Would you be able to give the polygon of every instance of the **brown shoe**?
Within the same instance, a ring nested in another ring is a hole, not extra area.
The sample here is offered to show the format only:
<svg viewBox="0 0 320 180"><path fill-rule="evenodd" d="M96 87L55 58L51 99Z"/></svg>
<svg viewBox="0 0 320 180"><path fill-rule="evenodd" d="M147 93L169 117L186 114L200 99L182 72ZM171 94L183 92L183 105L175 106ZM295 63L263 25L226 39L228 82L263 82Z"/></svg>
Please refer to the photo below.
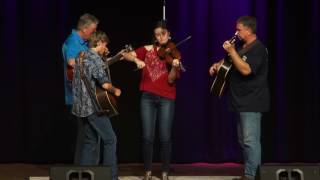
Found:
<svg viewBox="0 0 320 180"><path fill-rule="evenodd" d="M144 176L143 180L152 180L152 175L151 171L146 171Z"/></svg>

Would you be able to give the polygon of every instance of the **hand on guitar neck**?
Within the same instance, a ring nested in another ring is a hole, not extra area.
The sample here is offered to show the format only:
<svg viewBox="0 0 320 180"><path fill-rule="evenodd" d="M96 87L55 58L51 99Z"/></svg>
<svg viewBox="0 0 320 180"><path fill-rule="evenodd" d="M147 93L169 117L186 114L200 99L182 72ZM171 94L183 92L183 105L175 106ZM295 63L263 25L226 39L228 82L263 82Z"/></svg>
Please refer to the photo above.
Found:
<svg viewBox="0 0 320 180"><path fill-rule="evenodd" d="M111 65L118 61L123 59L123 53L132 51L132 49L133 49L131 45L125 45L125 48L118 52L115 56L108 58L107 57L108 53L109 55L109 51L106 51L104 55L102 57L103 59L106 63L106 65ZM74 71L75 59L70 59L67 65L66 72L66 79L71 82L72 82L74 74ZM85 54L85 52L81 51L78 56L79 57L84 58Z"/></svg>
<svg viewBox="0 0 320 180"><path fill-rule="evenodd" d="M109 52L104 55L103 57L104 61L108 64L106 65L111 65L118 61L125 59L124 58L124 53L126 53L132 51L133 49L131 45L125 45L125 48L119 51L115 56L107 58L107 56L109 53Z"/></svg>

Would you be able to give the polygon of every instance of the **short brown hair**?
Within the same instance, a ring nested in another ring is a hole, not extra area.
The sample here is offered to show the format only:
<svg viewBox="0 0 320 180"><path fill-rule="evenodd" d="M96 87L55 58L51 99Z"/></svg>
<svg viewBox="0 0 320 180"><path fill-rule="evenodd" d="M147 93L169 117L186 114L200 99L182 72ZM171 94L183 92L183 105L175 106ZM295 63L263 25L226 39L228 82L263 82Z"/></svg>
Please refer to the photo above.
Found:
<svg viewBox="0 0 320 180"><path fill-rule="evenodd" d="M77 30L80 30L89 26L94 23L97 24L99 23L99 21L95 16L88 13L86 13L81 16L80 17L78 21L77 28Z"/></svg>
<svg viewBox="0 0 320 180"><path fill-rule="evenodd" d="M93 48L97 46L98 42L105 42L109 43L110 42L108 36L103 31L99 31L99 30L95 32L94 32L90 38L89 38L88 42L89 48Z"/></svg>
<svg viewBox="0 0 320 180"><path fill-rule="evenodd" d="M256 33L257 25L256 18L252 16L244 16L240 17L237 21L237 23L239 23L243 24L243 26L247 27L252 30L253 33Z"/></svg>

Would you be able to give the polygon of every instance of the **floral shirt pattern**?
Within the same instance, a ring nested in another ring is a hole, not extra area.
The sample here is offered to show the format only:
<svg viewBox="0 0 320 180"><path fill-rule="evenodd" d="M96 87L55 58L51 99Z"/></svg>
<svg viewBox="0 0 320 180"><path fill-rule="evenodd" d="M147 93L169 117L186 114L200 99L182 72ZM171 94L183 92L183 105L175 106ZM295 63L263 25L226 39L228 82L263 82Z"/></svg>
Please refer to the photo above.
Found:
<svg viewBox="0 0 320 180"><path fill-rule="evenodd" d="M91 97L85 84L82 79L80 75L80 61L77 57L76 62L73 83L73 104L72 113L79 117L86 117L94 113L96 110ZM100 86L105 83L110 83L110 78L106 73L104 68L105 64L100 56L95 52L89 49L89 50L85 51L85 56L83 59L82 67L84 71L84 74L90 84L92 93L95 94L96 85Z"/></svg>
<svg viewBox="0 0 320 180"><path fill-rule="evenodd" d="M162 75L167 73L167 71L166 64L162 61L159 58L156 51L153 48L152 50L147 52L146 54L145 61L147 70L152 81L154 82L159 79Z"/></svg>

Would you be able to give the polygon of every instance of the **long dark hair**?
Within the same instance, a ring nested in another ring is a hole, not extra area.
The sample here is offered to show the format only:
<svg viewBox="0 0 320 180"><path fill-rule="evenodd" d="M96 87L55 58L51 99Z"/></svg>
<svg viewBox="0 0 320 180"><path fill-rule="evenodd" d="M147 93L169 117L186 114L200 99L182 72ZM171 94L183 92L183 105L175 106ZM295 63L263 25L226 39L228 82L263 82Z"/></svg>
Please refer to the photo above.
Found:
<svg viewBox="0 0 320 180"><path fill-rule="evenodd" d="M167 21L165 20L161 20L157 22L154 28L154 29L158 28L167 29L168 31L167 25Z"/></svg>

